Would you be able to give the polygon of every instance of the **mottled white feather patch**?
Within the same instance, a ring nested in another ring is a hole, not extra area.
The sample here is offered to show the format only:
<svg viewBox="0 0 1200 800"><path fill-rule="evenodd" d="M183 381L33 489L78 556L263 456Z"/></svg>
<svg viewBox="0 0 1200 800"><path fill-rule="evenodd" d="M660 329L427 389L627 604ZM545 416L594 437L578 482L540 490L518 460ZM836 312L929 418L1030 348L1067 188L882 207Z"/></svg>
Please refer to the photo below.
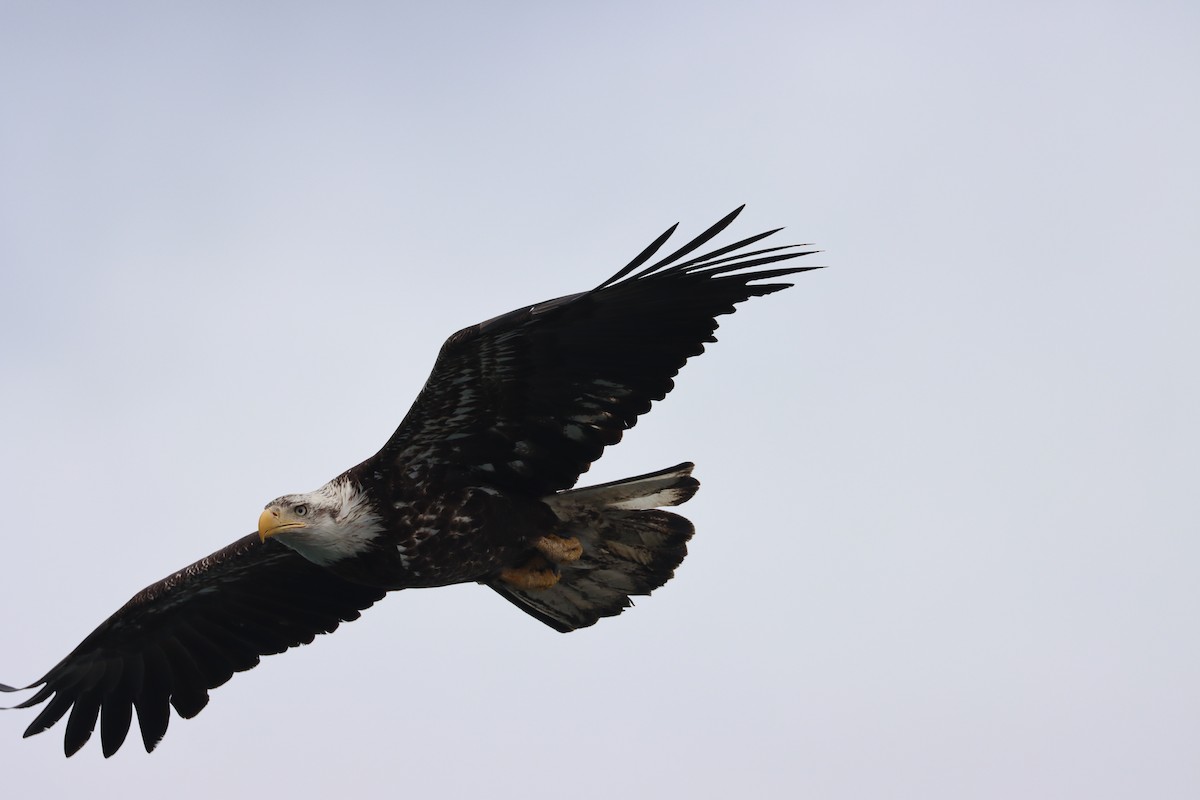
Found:
<svg viewBox="0 0 1200 800"><path fill-rule="evenodd" d="M611 503L608 507L625 510L644 510L679 505L691 497L695 492L690 489L666 488L656 492Z"/></svg>

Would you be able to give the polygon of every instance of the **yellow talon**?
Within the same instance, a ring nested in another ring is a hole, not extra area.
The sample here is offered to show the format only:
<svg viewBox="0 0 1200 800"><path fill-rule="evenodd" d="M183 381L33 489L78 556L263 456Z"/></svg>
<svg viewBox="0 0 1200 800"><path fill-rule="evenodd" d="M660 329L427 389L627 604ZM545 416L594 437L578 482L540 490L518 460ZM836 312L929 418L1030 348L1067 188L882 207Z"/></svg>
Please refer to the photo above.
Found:
<svg viewBox="0 0 1200 800"><path fill-rule="evenodd" d="M559 564L573 562L579 560L583 553L582 543L575 537L565 538L550 534L541 537L533 543L535 547L550 563Z"/></svg>
<svg viewBox="0 0 1200 800"><path fill-rule="evenodd" d="M522 590L546 590L557 584L559 577L556 571L544 558L539 555L519 567L503 568L500 573L500 578L515 588Z"/></svg>

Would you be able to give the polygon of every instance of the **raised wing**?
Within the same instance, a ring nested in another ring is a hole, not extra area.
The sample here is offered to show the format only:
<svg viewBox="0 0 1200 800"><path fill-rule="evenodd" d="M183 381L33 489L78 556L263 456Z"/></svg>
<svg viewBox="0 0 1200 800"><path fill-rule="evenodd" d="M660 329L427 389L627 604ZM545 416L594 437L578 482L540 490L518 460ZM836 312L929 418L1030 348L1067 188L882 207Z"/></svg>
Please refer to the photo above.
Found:
<svg viewBox="0 0 1200 800"><path fill-rule="evenodd" d="M747 249L779 229L756 235L693 258L686 258L726 228L741 211L741 207L667 257L644 267L676 229L670 228L621 271L591 291L529 306L459 331L446 341L424 388L395 433L380 452L354 469L365 482L395 469L413 479L432 472L445 479L484 483L544 495L573 486L581 473L674 386L672 380L687 359L703 352L705 343L715 341L716 317L733 312L737 303L789 287L790 283L752 283L805 271L816 267L789 267L741 271L810 254L796 245Z"/></svg>
<svg viewBox="0 0 1200 800"><path fill-rule="evenodd" d="M22 709L49 701L25 731L26 738L50 728L69 711L64 743L66 756L74 754L90 739L99 715L103 754L110 757L124 742L136 707L143 743L149 753L166 733L172 706L183 719L197 715L209 701L208 690L223 684L236 672L253 668L263 656L313 641L315 634L332 632L344 621L350 621L384 595L384 591L344 581L271 539L264 543L253 533L143 590L90 634L72 653L28 689L41 687L34 696L15 707ZM0 691L19 691L2 684Z"/></svg>

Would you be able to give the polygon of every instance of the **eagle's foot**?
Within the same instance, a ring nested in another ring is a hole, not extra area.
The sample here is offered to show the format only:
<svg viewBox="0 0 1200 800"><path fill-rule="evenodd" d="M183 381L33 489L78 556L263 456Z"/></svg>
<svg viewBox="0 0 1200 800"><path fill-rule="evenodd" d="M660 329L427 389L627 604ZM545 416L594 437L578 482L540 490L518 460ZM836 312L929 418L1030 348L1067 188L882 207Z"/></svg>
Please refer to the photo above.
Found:
<svg viewBox="0 0 1200 800"><path fill-rule="evenodd" d="M579 560L583 553L582 545L579 539L575 537L565 538L549 534L539 538L534 544L535 548L550 562L554 564L560 564L572 562Z"/></svg>
<svg viewBox="0 0 1200 800"><path fill-rule="evenodd" d="M559 577L556 569L542 555L536 555L520 567L511 567L502 569L499 575L500 579L519 590L546 590L557 584Z"/></svg>

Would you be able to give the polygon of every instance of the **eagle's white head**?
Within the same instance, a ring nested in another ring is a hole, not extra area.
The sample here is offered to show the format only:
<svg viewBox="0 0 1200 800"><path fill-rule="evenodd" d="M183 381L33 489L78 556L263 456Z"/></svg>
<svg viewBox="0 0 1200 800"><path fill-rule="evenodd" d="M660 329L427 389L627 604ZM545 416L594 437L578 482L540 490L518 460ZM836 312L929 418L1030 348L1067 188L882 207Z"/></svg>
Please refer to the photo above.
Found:
<svg viewBox="0 0 1200 800"><path fill-rule="evenodd" d="M385 528L365 493L343 475L312 492L282 496L268 503L260 516L258 528L261 539L275 538L310 561L323 566L362 554Z"/></svg>

